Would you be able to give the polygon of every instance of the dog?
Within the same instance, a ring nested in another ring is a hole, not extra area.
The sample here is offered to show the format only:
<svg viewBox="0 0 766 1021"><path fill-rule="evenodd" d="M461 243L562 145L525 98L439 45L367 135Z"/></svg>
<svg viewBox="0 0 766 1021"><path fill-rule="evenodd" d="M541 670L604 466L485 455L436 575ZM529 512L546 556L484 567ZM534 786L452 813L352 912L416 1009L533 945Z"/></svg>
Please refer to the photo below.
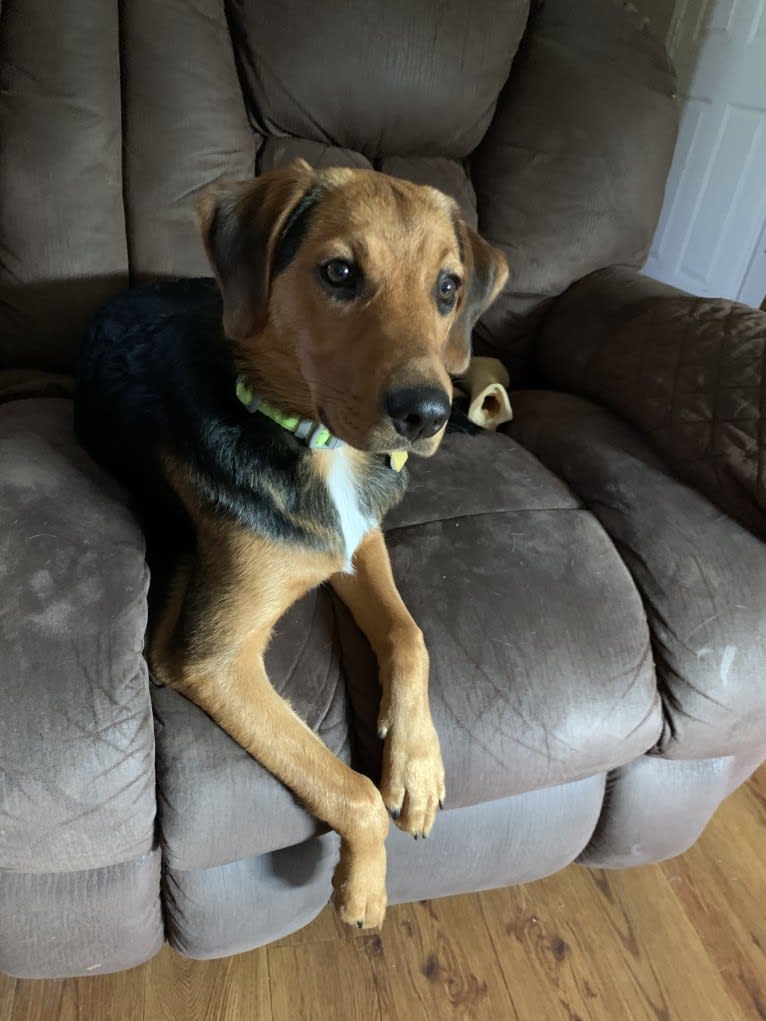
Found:
<svg viewBox="0 0 766 1021"><path fill-rule="evenodd" d="M382 517L405 494L407 454L431 456L440 444L450 412L451 377L467 369L473 325L502 289L508 273L504 256L463 222L456 203L437 190L366 170L335 168L318 171L299 161L249 181L213 186L197 202L198 222L215 279L170 281L126 291L97 315L85 337L78 374L75 423L81 444L132 492L147 524L150 551L173 549L168 579L160 598L151 600L147 659L156 678L195 702L340 836L340 858L333 877L334 903L342 919L363 928L381 925L386 906L386 839L390 820L415 837L428 835L445 797L444 766L428 700L429 659L422 633L397 592L380 525ZM384 743L380 790L333 755L272 687L264 669L264 653L276 622L305 592L327 581L343 600L377 656L382 694L377 728ZM168 524L157 540L157 520Z"/></svg>

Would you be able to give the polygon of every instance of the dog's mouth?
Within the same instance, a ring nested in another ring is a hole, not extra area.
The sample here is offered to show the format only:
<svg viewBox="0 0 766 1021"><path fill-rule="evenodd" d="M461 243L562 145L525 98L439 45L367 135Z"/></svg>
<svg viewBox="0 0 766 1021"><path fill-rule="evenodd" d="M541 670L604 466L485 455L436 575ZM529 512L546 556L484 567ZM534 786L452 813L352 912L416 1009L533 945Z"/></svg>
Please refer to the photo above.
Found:
<svg viewBox="0 0 766 1021"><path fill-rule="evenodd" d="M343 427L347 424L331 417L326 408L319 406L317 410L317 416L322 425L346 444L365 453L388 455L398 451L406 451L417 456L428 457L435 453L445 432L446 425L434 436L412 440L398 434L390 424L383 421L366 430Z"/></svg>

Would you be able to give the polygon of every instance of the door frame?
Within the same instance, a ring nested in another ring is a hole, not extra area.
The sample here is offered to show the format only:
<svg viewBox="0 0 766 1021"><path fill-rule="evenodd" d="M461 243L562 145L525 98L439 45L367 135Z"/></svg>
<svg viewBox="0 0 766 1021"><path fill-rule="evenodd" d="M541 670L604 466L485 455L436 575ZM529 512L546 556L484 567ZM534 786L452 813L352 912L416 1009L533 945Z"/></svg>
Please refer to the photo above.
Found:
<svg viewBox="0 0 766 1021"><path fill-rule="evenodd" d="M766 220L764 220L760 234L747 263L747 267L741 280L736 300L758 307L766 303ZM675 0L673 11L664 40L665 47L672 61L682 19L690 4L696 0ZM707 2L700 9L700 18L709 17L712 12L712 2Z"/></svg>

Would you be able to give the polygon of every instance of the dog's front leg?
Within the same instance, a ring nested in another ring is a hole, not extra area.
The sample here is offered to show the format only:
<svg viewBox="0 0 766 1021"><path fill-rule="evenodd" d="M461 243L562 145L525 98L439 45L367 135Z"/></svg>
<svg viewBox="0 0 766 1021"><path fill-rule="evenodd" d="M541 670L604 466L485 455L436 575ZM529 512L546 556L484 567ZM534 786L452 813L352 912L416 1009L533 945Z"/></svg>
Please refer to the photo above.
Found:
<svg viewBox="0 0 766 1021"><path fill-rule="evenodd" d="M331 579L332 587L349 608L357 624L368 638L379 663L382 697L378 721L379 737L385 738L381 790L386 806L399 827L415 836L427 836L433 825L436 813L445 798L445 778L438 737L430 715L428 692L429 659L422 633L407 609L396 587L382 533L376 529L363 540L354 557L355 574L335 574Z"/></svg>
<svg viewBox="0 0 766 1021"><path fill-rule="evenodd" d="M220 542L205 562L180 571L167 604L155 626L150 646L150 662L158 678L196 703L260 763L286 785L315 817L325 822L341 836L341 857L333 878L335 906L344 921L363 927L380 926L386 910L386 859L385 842L390 822L380 794L371 781L339 761L273 688L266 673L263 657L274 624L296 598L322 579L321 564L312 577L305 568L310 557L254 540L233 551Z"/></svg>

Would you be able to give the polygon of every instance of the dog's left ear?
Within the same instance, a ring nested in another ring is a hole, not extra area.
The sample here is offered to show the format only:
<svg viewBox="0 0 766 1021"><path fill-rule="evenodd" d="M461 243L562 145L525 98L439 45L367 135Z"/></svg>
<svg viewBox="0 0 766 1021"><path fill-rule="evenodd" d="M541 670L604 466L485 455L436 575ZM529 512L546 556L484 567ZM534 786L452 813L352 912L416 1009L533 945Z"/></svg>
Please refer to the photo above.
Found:
<svg viewBox="0 0 766 1021"><path fill-rule="evenodd" d="M465 267L464 293L447 341L445 366L450 374L457 375L465 371L469 363L471 352L471 337L473 329L480 317L500 293L508 278L508 268L506 258L501 250L489 244L474 230L458 219L455 226L462 245Z"/></svg>
<svg viewBox="0 0 766 1021"><path fill-rule="evenodd" d="M195 205L198 222L210 262L222 293L224 305L223 321L225 333L233 339L244 339L258 332L266 324L268 302L276 246L290 216L312 192L316 185L316 173L304 160L296 160L284 168L266 173L253 180L214 185L202 193Z"/></svg>

